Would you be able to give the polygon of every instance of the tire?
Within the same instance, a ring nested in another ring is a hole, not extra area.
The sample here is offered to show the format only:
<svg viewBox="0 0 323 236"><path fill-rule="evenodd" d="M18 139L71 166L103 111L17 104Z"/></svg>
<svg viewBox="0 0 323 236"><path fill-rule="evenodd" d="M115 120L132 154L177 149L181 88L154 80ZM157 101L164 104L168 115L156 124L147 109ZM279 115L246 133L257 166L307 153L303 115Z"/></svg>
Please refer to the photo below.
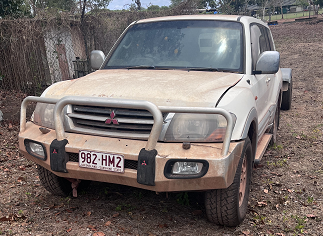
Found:
<svg viewBox="0 0 323 236"><path fill-rule="evenodd" d="M284 110L289 110L291 108L292 94L292 79L291 81L288 85L288 90L283 92L282 98L281 109Z"/></svg>
<svg viewBox="0 0 323 236"><path fill-rule="evenodd" d="M243 221L245 217L247 212L249 193L251 176L252 172L252 150L251 143L249 138L246 138L244 146L243 151L241 155L237 170L232 184L228 188L224 189L220 189L210 190L205 193L205 203L206 213L208 220L216 224L221 225L233 227L239 225Z"/></svg>
<svg viewBox="0 0 323 236"><path fill-rule="evenodd" d="M274 117L273 126L270 128L269 133L272 134L272 137L269 143L269 146L273 146L277 141L277 136L279 124L280 116L280 112L279 101L278 104L277 104L275 113Z"/></svg>
<svg viewBox="0 0 323 236"><path fill-rule="evenodd" d="M70 194L72 191L71 182L70 182L64 178L58 176L43 167L39 165L37 165L38 172L40 181L44 188L48 191L54 195L62 196L66 196Z"/></svg>

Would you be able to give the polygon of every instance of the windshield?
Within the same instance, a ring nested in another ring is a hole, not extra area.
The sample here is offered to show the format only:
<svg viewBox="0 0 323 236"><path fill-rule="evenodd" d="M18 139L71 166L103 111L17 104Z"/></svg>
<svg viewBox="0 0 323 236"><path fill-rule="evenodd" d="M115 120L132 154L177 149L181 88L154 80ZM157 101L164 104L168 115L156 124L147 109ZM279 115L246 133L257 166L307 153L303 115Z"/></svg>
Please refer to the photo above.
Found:
<svg viewBox="0 0 323 236"><path fill-rule="evenodd" d="M135 69L135 68L158 69L190 69L209 70L213 69L221 71L231 71L242 72L243 65L242 36L242 25L238 22L194 20L186 21L166 21L137 24L133 25L127 32L104 67L105 69L122 68Z"/></svg>

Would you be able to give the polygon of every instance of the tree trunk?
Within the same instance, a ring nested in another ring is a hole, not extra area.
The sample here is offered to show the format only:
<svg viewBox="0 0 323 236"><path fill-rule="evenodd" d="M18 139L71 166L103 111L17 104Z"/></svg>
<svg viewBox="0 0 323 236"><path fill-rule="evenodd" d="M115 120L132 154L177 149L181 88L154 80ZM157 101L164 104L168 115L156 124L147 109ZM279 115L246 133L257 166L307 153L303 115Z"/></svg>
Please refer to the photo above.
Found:
<svg viewBox="0 0 323 236"><path fill-rule="evenodd" d="M282 19L284 19L283 11L283 7L281 2L281 11Z"/></svg>
<svg viewBox="0 0 323 236"><path fill-rule="evenodd" d="M136 6L137 4L137 9L140 10L141 10L141 4L140 0L135 0Z"/></svg>
<svg viewBox="0 0 323 236"><path fill-rule="evenodd" d="M309 6L309 19L310 17L311 6Z"/></svg>
<svg viewBox="0 0 323 236"><path fill-rule="evenodd" d="M81 17L81 24L83 24L84 17L85 13L86 1L87 0L84 0L83 5L83 7Z"/></svg>

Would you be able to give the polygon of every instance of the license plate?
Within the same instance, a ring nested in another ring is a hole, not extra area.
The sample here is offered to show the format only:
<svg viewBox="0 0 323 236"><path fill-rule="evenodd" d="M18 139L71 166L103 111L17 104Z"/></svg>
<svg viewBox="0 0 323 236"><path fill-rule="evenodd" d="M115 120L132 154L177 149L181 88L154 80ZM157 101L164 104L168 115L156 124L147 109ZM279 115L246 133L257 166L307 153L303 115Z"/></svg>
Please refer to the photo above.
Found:
<svg viewBox="0 0 323 236"><path fill-rule="evenodd" d="M115 172L119 172L123 173L124 171L124 156L115 154L105 153L94 152L88 151L84 151L80 150L79 153L79 166L82 167L95 169L108 171Z"/></svg>

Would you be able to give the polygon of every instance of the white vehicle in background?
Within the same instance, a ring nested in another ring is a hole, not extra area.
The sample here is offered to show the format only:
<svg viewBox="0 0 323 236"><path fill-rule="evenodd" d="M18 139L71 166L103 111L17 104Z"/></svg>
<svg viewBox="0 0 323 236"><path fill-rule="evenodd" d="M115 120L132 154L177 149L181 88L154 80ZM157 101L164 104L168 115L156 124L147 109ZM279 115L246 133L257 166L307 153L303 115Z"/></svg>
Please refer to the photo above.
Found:
<svg viewBox="0 0 323 236"><path fill-rule="evenodd" d="M22 104L21 125L19 136L20 150L28 159L37 163L40 179L44 187L53 194L64 195L73 191L74 196L81 180L92 180L126 185L158 192L191 191L205 191L205 206L208 219L216 224L235 226L241 223L247 213L250 180L254 163L259 162L269 143L276 141L280 108L289 109L291 104L291 69L279 69L280 57L276 51L270 30L266 24L252 17L215 15L186 15L140 20L131 24L120 37L106 57L101 51L92 51L91 64L97 71L78 79L53 84L39 97L27 97ZM32 101L37 102L32 121L26 123L26 105Z"/></svg>

